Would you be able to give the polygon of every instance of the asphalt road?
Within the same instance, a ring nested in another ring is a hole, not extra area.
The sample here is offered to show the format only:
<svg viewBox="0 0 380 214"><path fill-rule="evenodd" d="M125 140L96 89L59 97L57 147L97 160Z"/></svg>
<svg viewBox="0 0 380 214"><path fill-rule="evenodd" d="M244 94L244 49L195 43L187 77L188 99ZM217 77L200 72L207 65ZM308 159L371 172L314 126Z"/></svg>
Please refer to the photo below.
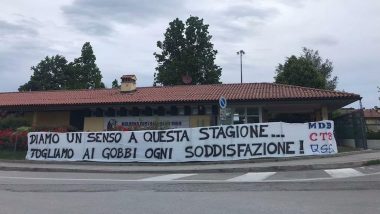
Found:
<svg viewBox="0 0 380 214"><path fill-rule="evenodd" d="M11 214L26 213L30 214L53 213L155 213L223 213L311 213L375 214L380 213L380 166L372 166L352 169L296 171L290 172L240 173L178 174L113 174L38 172L24 172L0 171L0 214Z"/></svg>

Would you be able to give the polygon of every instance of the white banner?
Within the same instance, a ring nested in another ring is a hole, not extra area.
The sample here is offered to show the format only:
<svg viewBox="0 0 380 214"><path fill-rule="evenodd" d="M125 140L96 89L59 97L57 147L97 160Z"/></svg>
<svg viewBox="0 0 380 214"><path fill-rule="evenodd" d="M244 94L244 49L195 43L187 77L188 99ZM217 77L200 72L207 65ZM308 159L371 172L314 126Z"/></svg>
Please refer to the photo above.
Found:
<svg viewBox="0 0 380 214"><path fill-rule="evenodd" d="M124 162L174 162L207 161L235 160L268 157L282 157L333 154L337 153L337 148L333 133L334 129L333 121L322 121L302 124L291 124L279 122L232 125L195 128L160 130L117 132L75 132L65 133L43 132L32 132L28 134L28 150L26 159L31 160L81 161Z"/></svg>
<svg viewBox="0 0 380 214"><path fill-rule="evenodd" d="M128 128L132 130L137 130L142 129L146 130L151 129L165 129L186 128L190 127L189 124L189 116L143 116L139 117L135 116L130 116L126 117L104 117L104 130L114 130L115 127L119 125Z"/></svg>

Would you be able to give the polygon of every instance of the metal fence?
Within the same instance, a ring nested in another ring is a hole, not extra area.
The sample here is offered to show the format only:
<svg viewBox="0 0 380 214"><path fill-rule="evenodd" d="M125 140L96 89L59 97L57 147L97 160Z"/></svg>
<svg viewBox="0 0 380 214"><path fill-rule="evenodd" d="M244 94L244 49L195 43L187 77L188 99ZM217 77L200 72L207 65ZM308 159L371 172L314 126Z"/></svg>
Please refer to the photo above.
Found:
<svg viewBox="0 0 380 214"><path fill-rule="evenodd" d="M367 130L364 118L364 113L362 109L360 109L352 112L341 115L333 119L335 124L335 135L337 142L338 146L342 146L344 138L345 139L353 139L355 143L355 147L358 148L367 149L367 138L366 134Z"/></svg>

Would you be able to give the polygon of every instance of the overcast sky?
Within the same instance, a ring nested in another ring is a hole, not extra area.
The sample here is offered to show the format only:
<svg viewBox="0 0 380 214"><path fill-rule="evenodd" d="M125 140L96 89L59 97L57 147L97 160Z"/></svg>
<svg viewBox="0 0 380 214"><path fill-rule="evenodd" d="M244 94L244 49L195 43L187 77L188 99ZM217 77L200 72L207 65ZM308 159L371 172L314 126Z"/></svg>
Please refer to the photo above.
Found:
<svg viewBox="0 0 380 214"><path fill-rule="evenodd" d="M210 25L209 29L214 47L218 52L216 62L222 69L222 83L240 83L240 62L236 52L242 49L247 53L243 58L243 82L274 82L275 67L291 55L300 55L302 47L319 50L321 56L332 61L334 66L333 75L338 76L338 90L360 94L363 98L363 104L367 109L380 104L378 99L379 95L377 88L380 84L380 0L163 0L53 0L2 0L0 11L0 91L17 91L18 87L28 81L32 73L30 67L35 65L45 57L59 54L65 56L70 61L79 56L82 45L89 40L97 58L97 65L101 69L104 83L110 88L113 79L118 79L125 74L136 74L138 79L138 86L151 86L156 65L153 52L157 51L156 42L162 39L169 22L178 17L184 21L191 15L203 18L205 23Z"/></svg>

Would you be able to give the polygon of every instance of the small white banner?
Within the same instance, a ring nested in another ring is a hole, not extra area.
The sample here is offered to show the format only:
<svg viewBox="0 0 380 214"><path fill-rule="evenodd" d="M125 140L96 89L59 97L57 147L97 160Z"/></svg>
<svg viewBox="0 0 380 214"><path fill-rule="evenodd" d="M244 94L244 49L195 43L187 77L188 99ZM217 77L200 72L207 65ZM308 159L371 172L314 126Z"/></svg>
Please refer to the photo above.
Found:
<svg viewBox="0 0 380 214"><path fill-rule="evenodd" d="M28 150L26 159L31 160L81 161L124 162L174 162L207 161L236 160L267 157L283 157L311 155L337 154L337 145L333 134L334 128L333 121L321 121L317 122L293 124L278 122L218 126L194 128L161 130L115 132L72 132L66 133L44 132L32 132L28 134Z"/></svg>

